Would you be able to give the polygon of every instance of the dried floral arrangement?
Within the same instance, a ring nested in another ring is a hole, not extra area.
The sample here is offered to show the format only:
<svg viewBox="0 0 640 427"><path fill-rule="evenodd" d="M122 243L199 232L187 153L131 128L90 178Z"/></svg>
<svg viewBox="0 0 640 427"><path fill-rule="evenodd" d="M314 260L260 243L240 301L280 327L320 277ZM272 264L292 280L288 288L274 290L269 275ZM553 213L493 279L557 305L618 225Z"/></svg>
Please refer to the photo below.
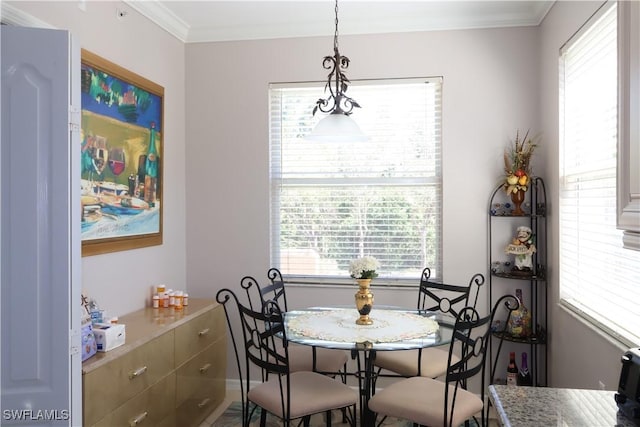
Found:
<svg viewBox="0 0 640 427"><path fill-rule="evenodd" d="M505 182L503 186L504 190L508 193L515 193L519 190L527 191L531 175L530 162L537 144L532 138L529 138L529 130L521 140L519 136L519 131L517 131L515 140L511 146L504 151Z"/></svg>

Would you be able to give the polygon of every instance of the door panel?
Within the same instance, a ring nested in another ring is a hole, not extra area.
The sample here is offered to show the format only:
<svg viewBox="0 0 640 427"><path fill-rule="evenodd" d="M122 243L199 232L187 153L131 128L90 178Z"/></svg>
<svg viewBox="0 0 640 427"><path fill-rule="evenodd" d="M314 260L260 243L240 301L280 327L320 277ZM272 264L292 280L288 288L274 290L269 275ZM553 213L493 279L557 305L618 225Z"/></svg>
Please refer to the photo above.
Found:
<svg viewBox="0 0 640 427"><path fill-rule="evenodd" d="M67 31L49 30L2 26L2 135L0 155L1 209L1 332L2 426L17 423L21 419L35 425L71 425L77 404L71 405L71 400L81 402L72 389L77 386L77 396L81 394L80 380L79 329L80 304L79 183L79 131L70 126L70 107L79 105L79 96L70 89L74 86L69 71L79 72L79 55L73 54L71 37Z"/></svg>

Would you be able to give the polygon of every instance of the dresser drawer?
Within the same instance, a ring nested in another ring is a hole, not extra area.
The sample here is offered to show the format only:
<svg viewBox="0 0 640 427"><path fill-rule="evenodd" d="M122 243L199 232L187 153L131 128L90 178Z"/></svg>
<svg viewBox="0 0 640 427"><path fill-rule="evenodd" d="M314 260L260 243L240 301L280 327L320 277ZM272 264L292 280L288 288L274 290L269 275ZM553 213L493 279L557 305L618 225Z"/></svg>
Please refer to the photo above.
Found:
<svg viewBox="0 0 640 427"><path fill-rule="evenodd" d="M176 416L177 426L184 427L198 427L210 413L224 401L225 395L226 370L223 362L226 358L225 339L220 339L193 359L193 363L189 362L179 370L177 382L178 394ZM197 366L209 366L205 372L201 373ZM195 368L198 374L192 374ZM201 365L203 361L206 365Z"/></svg>
<svg viewBox="0 0 640 427"><path fill-rule="evenodd" d="M221 336L225 335L225 323L223 311L221 306L215 306L214 308L195 318L189 322L180 326L175 329L175 358L176 366L178 367L195 355L210 345Z"/></svg>
<svg viewBox="0 0 640 427"><path fill-rule="evenodd" d="M177 379L176 406L180 407L188 398L193 398L199 402L209 399L216 402L214 406L224 399L226 376L226 340L224 336L218 340L184 364L177 371Z"/></svg>
<svg viewBox="0 0 640 427"><path fill-rule="evenodd" d="M99 422L95 427L121 427L147 426L151 427L176 425L175 412L175 406L176 378L174 373L166 377L148 389L128 401Z"/></svg>
<svg viewBox="0 0 640 427"><path fill-rule="evenodd" d="M111 411L119 406L132 397L143 391L171 372L175 368L174 357L174 331L170 331L90 372L83 376L83 399L84 425L92 425ZM175 393L175 384L173 388Z"/></svg>

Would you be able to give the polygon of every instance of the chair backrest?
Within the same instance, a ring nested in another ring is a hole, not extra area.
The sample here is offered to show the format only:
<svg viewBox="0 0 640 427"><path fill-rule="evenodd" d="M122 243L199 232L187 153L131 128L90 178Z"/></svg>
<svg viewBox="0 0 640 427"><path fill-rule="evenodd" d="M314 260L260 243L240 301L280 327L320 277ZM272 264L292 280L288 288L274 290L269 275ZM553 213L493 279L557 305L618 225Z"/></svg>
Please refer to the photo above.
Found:
<svg viewBox="0 0 640 427"><path fill-rule="evenodd" d="M267 274L270 284L261 288L261 293L264 300L274 300L285 312L288 311L287 299L286 294L284 281L281 272L276 268L270 268Z"/></svg>
<svg viewBox="0 0 640 427"><path fill-rule="evenodd" d="M251 363L259 368L262 376L261 382L268 380L270 373L275 375L280 383L280 390L283 414L287 413L289 398L289 370L288 347L284 330L282 310L274 300L259 301L249 298L246 304L241 302L233 291L225 288L217 292L216 300L224 306L225 314L235 354L241 388L242 408L243 421L250 419L249 404L245 394L251 389ZM252 284L245 289L249 295L252 288L256 285L255 281L247 280L245 284Z"/></svg>
<svg viewBox="0 0 640 427"><path fill-rule="evenodd" d="M259 304L262 304L266 301L271 300L277 303L284 312L288 311L288 308L284 281L280 272L277 268L269 268L267 275L270 283L265 286L261 286L255 278L251 276L246 276L241 279L240 285L246 292L249 305L253 310L258 310Z"/></svg>
<svg viewBox="0 0 640 427"><path fill-rule="evenodd" d="M470 280L468 285L453 285L432 281L430 278L431 272L428 267L423 270L419 287L419 291L417 307L419 310L438 311L450 314L457 317L460 308L467 307L475 308L477 303L479 292L481 287L485 282L484 276L479 273L475 274Z"/></svg>
<svg viewBox="0 0 640 427"><path fill-rule="evenodd" d="M481 372L481 398L484 403L484 396L486 372L486 360L487 350L491 336L491 325L496 314L502 306L506 307L509 316L519 305L518 301L513 295L505 295L498 300L488 315L484 317L480 316L477 310L472 307L465 307L458 313L449 350L448 367L445 379L447 386L445 392L444 413L447 426L451 426L455 409L455 402L458 391L466 388L467 380ZM460 360L454 361L453 355L456 347L460 348ZM485 417L483 409L483 421Z"/></svg>

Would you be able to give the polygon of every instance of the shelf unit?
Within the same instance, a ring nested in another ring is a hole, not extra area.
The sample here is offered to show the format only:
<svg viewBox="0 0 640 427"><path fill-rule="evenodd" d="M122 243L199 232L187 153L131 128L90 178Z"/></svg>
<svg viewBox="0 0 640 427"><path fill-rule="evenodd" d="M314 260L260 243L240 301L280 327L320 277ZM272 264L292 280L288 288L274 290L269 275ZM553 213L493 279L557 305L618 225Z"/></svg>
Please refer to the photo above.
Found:
<svg viewBox="0 0 640 427"><path fill-rule="evenodd" d="M488 215L488 254L489 300L490 308L504 294L515 294L516 289L522 289L524 305L531 311L532 335L525 337L516 337L507 332L505 324L494 325L493 338L490 343L490 360L492 365L490 383L500 382L501 372L506 371L509 351L527 351L530 372L535 386L547 386L547 291L548 285L546 273L547 269L547 214L546 189L542 178L534 177L530 181L523 205L524 215L513 215L513 204L501 185L495 188L490 197ZM528 276L513 270L515 256L505 253L505 248L514 237L518 226L527 226L531 229L535 239L536 252L532 255L532 270Z"/></svg>

